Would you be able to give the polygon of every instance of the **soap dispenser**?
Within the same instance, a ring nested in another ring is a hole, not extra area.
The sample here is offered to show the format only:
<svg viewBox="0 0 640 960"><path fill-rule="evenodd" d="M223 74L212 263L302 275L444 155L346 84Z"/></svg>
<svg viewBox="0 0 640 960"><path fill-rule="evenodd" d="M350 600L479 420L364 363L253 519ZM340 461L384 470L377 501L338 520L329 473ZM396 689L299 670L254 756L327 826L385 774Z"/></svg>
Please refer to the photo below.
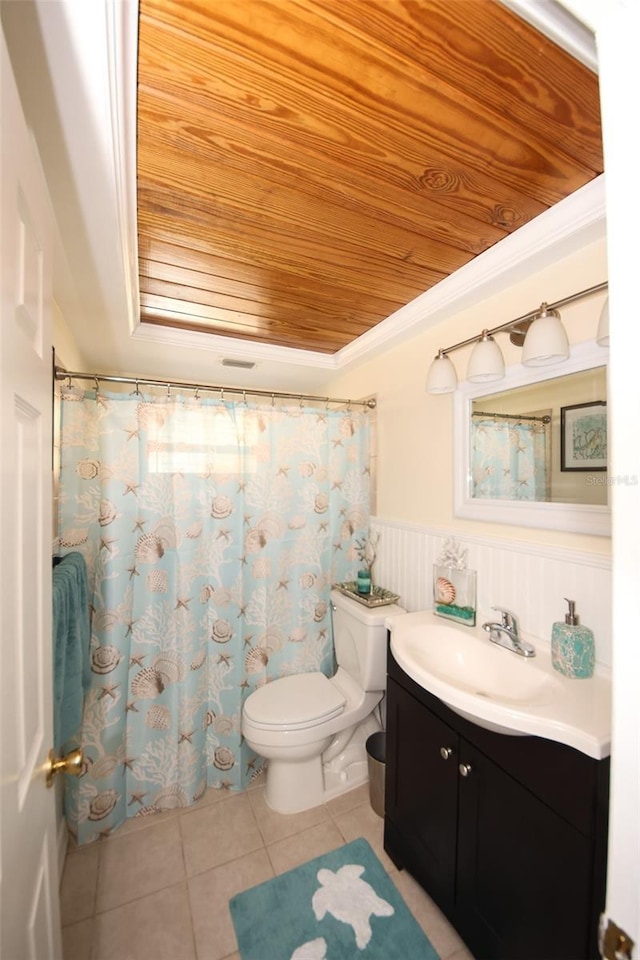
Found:
<svg viewBox="0 0 640 960"><path fill-rule="evenodd" d="M575 612L575 601L564 598L568 602L569 609L564 622L558 621L553 624L551 649L553 667L567 677L584 679L589 678L593 675L595 663L595 648L593 631L585 626L579 625L579 619Z"/></svg>

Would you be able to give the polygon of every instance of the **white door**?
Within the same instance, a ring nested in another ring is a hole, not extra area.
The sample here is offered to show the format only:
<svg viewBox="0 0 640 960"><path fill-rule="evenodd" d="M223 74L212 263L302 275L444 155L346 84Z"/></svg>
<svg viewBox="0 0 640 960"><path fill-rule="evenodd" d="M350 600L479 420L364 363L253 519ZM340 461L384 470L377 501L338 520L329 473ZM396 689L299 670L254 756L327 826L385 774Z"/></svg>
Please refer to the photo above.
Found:
<svg viewBox="0 0 640 960"><path fill-rule="evenodd" d="M0 592L1 614L0 655L0 948L1 960L54 960L61 955L54 791L45 787L45 767L52 741L51 549L52 537L51 510L52 363L51 344L52 268L52 218L44 180L23 115L2 33L1 64L2 95L0 140L2 152L1 209L0 415Z"/></svg>

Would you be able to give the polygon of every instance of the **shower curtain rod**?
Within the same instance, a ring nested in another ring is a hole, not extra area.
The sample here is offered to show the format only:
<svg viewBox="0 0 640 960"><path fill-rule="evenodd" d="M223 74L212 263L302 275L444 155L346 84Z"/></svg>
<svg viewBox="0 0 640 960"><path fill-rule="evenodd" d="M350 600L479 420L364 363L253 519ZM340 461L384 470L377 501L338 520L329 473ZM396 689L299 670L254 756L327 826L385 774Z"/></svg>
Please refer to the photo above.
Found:
<svg viewBox="0 0 640 960"><path fill-rule="evenodd" d="M273 401L275 398L356 406L363 406L373 410L376 406L376 400L372 398L365 400L352 400L274 391L177 381L159 380L140 377L128 377L112 375L96 374L66 370L59 366L55 366L55 380L76 379L94 381L98 390L100 382L108 382L132 384L136 386L136 393L140 385L163 387L167 387L167 395L170 395L171 388L203 391L218 392L224 400L224 393L267 397Z"/></svg>
<svg viewBox="0 0 640 960"><path fill-rule="evenodd" d="M538 416L501 413L496 413L480 411L473 411L471 416L479 416L503 419L509 419L523 421L538 421L547 424L551 422L551 417L548 415Z"/></svg>

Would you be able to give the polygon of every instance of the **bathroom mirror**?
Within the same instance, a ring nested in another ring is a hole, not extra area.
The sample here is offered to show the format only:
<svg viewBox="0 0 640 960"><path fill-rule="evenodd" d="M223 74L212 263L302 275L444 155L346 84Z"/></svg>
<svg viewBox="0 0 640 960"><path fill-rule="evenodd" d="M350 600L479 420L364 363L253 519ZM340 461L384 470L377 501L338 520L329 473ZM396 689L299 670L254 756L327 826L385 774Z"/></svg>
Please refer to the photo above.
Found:
<svg viewBox="0 0 640 960"><path fill-rule="evenodd" d="M543 368L527 368L517 363L507 369L504 379L495 384L462 383L454 397L454 515L471 519L600 535L610 535L611 524L608 500L609 478L602 459L584 459L584 469L568 470L561 454L573 437L568 434L568 425L576 419L575 411L583 412L589 438L597 436L599 457L606 442L606 365L609 351L592 342L572 345L570 359L560 365ZM593 433L590 429L595 422L586 419L590 413L599 413L600 431ZM514 455L518 462L519 477L510 469ZM527 458L529 464L524 470L519 464Z"/></svg>

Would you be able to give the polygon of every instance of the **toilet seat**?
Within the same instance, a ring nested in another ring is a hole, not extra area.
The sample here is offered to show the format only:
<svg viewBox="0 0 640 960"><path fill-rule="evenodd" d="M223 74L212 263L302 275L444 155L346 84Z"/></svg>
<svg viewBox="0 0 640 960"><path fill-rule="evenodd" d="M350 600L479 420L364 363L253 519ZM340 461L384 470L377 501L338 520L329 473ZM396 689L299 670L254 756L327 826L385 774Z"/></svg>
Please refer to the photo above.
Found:
<svg viewBox="0 0 640 960"><path fill-rule="evenodd" d="M312 727L323 723L339 715L344 709L346 698L324 674L316 672L280 678L253 692L244 705L245 716L257 729L274 730L281 728L287 730L297 730Z"/></svg>

